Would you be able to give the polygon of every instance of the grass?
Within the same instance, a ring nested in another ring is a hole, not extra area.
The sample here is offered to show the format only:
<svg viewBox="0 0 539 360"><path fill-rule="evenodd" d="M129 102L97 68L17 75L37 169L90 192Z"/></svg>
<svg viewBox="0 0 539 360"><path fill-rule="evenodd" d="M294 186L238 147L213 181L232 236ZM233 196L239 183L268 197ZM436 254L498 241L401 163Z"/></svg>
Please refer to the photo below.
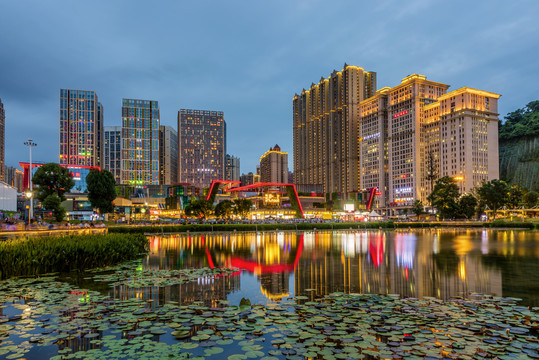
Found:
<svg viewBox="0 0 539 360"><path fill-rule="evenodd" d="M91 235L79 235L57 236L9 239L0 242L0 277L5 278L16 276L24 276L35 275L52 272L65 272L75 270L80 270L109 265L136 258L148 250L148 239L142 234L93 234Z"/></svg>
<svg viewBox="0 0 539 360"><path fill-rule="evenodd" d="M173 225L121 226L109 227L109 233L127 233L131 234L140 233L152 233L156 234L163 233L202 232L254 231L295 230L337 230L360 229L381 229L391 230L399 228L422 228L445 227L459 227L482 228L486 227L497 228L521 228L530 229L539 228L539 224L530 222L507 222L503 221L483 222L467 222L463 223L455 222L400 222L384 221L386 222L346 223L310 223L252 224L205 224Z"/></svg>

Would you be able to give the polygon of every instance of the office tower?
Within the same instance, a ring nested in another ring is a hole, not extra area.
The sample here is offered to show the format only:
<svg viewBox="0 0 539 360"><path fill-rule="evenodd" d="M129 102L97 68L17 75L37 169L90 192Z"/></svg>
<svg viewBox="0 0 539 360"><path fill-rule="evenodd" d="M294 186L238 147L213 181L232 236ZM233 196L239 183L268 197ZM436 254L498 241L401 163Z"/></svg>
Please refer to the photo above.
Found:
<svg viewBox="0 0 539 360"><path fill-rule="evenodd" d="M67 89L60 89L60 143L59 160L60 164L65 165L102 166L103 150L103 108L98 101L98 98L94 91L73 90Z"/></svg>
<svg viewBox="0 0 539 360"><path fill-rule="evenodd" d="M459 186L461 193L469 193L473 188L481 186L482 182L499 178L498 117L498 109L497 102L501 95L490 92L464 87L440 96L435 103L425 106L423 116L425 120L423 128L425 149L422 164L426 166L431 151L439 177L449 176L454 178ZM422 179L423 200L432 191L430 183L425 175L428 169L424 169Z"/></svg>
<svg viewBox="0 0 539 360"><path fill-rule="evenodd" d="M225 173L226 137L226 125L222 111L210 111L186 109L180 109L178 112L178 155L179 159L178 163L179 179L179 183L188 183L200 188L208 188L213 180L224 179Z"/></svg>
<svg viewBox="0 0 539 360"><path fill-rule="evenodd" d="M177 183L178 170L178 139L176 130L169 126L160 126L159 135L159 166L160 164L159 178L160 184L164 184L169 185Z"/></svg>
<svg viewBox="0 0 539 360"><path fill-rule="evenodd" d="M136 186L149 185L159 185L159 131L160 115L158 101L133 99L122 99L122 115L121 178L121 184L136 185Z"/></svg>
<svg viewBox="0 0 539 360"><path fill-rule="evenodd" d="M260 182L284 183L288 183L288 154L285 152L281 152L280 146L276 145L274 147L269 149L260 159Z"/></svg>
<svg viewBox="0 0 539 360"><path fill-rule="evenodd" d="M293 132L294 154L294 184L322 184L325 193L339 192L344 197L360 189L359 177L358 138L358 103L374 95L376 88L376 73L365 71L362 68L345 64L344 68L340 71L335 71L327 78L321 78L318 84L312 84L309 90L303 89L300 95L296 94L293 99Z"/></svg>
<svg viewBox="0 0 539 360"><path fill-rule="evenodd" d="M109 171L113 174L117 184L120 184L121 174L121 126L104 126L104 159L103 168Z"/></svg>
<svg viewBox="0 0 539 360"><path fill-rule="evenodd" d="M2 101L0 100L0 181L5 181L5 113Z"/></svg>
<svg viewBox="0 0 539 360"><path fill-rule="evenodd" d="M225 180L235 181L239 181L240 179L240 159L231 155L227 154L225 158Z"/></svg>
<svg viewBox="0 0 539 360"><path fill-rule="evenodd" d="M240 177L241 186L245 186L253 184L257 182L255 178L258 175L256 175L251 172L247 173L249 174L242 174Z"/></svg>

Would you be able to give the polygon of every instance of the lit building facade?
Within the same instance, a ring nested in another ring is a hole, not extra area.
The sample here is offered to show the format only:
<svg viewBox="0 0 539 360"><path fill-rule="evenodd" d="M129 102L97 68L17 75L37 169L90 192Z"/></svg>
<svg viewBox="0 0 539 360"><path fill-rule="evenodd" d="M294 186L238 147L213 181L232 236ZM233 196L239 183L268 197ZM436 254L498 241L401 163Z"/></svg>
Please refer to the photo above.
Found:
<svg viewBox="0 0 539 360"><path fill-rule="evenodd" d="M415 200L421 200L425 205L432 188L432 183L437 179L444 176L450 176L456 179L463 194L480 185L482 181L487 181L499 177L498 152L498 124L497 101L500 95L475 89L463 88L447 93L448 85L427 80L423 75L413 74L403 79L400 84L392 88L382 88L372 97L359 103L359 142L360 182L362 189L378 188L379 194L375 199L374 207L395 214L412 206Z"/></svg>
<svg viewBox="0 0 539 360"><path fill-rule="evenodd" d="M188 183L200 188L209 188L213 180L225 178L226 132L226 125L223 112L219 111L210 111L186 109L180 109L178 112L178 170L180 183Z"/></svg>
<svg viewBox="0 0 539 360"><path fill-rule="evenodd" d="M159 185L159 132L160 114L158 101L131 99L122 99L122 106L121 163L121 184L134 185Z"/></svg>
<svg viewBox="0 0 539 360"><path fill-rule="evenodd" d="M225 180L238 181L240 180L240 159L231 155L227 154L225 158Z"/></svg>
<svg viewBox="0 0 539 360"><path fill-rule="evenodd" d="M169 126L160 126L159 135L159 163L160 167L159 174L159 180L161 184L171 185L177 183L178 171L178 142L177 131Z"/></svg>
<svg viewBox="0 0 539 360"><path fill-rule="evenodd" d="M0 98L0 181L5 181L5 112L3 104Z"/></svg>
<svg viewBox="0 0 539 360"><path fill-rule="evenodd" d="M362 101L373 96L376 90L376 73L366 71L361 67L346 65L341 71L335 71L327 78L321 78L318 84L312 84L309 90L304 89L301 93L294 96L293 103L294 184L322 184L326 193L338 192L347 197L350 193L360 190L359 173L358 142L358 104Z"/></svg>
<svg viewBox="0 0 539 360"><path fill-rule="evenodd" d="M109 171L113 174L117 184L120 184L121 174L121 126L104 126L104 159L103 168Z"/></svg>
<svg viewBox="0 0 539 360"><path fill-rule="evenodd" d="M288 183L288 155L286 152L282 152L279 146L275 145L274 147L269 149L260 159L260 182Z"/></svg>
<svg viewBox="0 0 539 360"><path fill-rule="evenodd" d="M60 134L59 163L63 165L102 166L103 152L103 126L104 110L102 106L98 101L98 97L94 91L60 89Z"/></svg>
<svg viewBox="0 0 539 360"><path fill-rule="evenodd" d="M429 153L431 151L439 177L448 176L454 178L459 186L461 193L469 193L473 188L481 186L482 182L499 178L498 133L498 104L499 94L465 87L445 94L438 98L438 102L424 107L424 119L425 149L423 165L427 166ZM432 190L426 176L422 176L423 200ZM429 170L424 168L423 174Z"/></svg>

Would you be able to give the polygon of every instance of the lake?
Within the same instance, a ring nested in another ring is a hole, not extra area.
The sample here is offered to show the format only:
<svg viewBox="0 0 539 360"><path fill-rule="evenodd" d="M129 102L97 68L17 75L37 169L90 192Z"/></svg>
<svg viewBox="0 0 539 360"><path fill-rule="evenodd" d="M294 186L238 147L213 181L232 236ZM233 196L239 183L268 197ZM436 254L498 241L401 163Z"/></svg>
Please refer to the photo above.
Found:
<svg viewBox="0 0 539 360"><path fill-rule="evenodd" d="M539 346L535 342L537 329L530 325L539 321L537 310L524 308L539 306L539 232L519 230L468 230L430 229L414 231L337 231L181 234L149 237L151 250L145 257L115 270L100 270L0 282L0 293L4 302L0 310L0 358L55 359L73 358L86 359L174 358L219 359L299 359L376 358L380 356L432 358L452 352L454 358L470 359L479 348L493 356L500 356L500 347L527 352L531 358L539 357ZM445 300L456 298L487 299L485 303L458 301L445 305L433 298ZM392 294L387 297L354 294ZM488 344L483 331L488 324ZM435 339L442 347L432 348ZM163 286L153 286L159 280Z"/></svg>

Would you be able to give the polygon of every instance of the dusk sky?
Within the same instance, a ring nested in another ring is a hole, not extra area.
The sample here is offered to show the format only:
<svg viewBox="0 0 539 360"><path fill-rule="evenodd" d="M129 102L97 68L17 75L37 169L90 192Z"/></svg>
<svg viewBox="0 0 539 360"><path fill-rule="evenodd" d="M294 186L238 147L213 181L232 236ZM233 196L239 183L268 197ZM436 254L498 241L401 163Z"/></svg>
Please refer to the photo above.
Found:
<svg viewBox="0 0 539 360"><path fill-rule="evenodd" d="M28 150L22 143L30 137L38 144L33 153L35 161L58 162L59 112L59 88L94 90L105 109L105 126L121 125L121 98L159 100L162 125L177 127L177 111L181 108L223 111L227 125L227 153L240 157L242 173L254 171L262 154L276 144L289 153L289 167L292 171L292 99L295 93L342 68L345 62L377 73L377 87L396 86L404 76L414 73L425 74L428 79L451 85L450 91L466 86L502 94L499 103L500 120L509 112L538 99L539 49L539 1L438 1L434 0L320 1L204 1L18 1L2 1L0 8L0 96L6 112L6 164L12 166L28 159Z"/></svg>

